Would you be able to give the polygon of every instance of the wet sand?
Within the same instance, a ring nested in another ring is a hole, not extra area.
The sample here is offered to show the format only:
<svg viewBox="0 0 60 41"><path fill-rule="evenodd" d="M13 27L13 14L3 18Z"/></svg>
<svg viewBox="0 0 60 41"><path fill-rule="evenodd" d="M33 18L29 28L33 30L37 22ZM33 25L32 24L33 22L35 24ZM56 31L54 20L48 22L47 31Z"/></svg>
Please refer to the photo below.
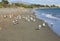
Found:
<svg viewBox="0 0 60 41"><path fill-rule="evenodd" d="M60 37L59 37L53 33L49 27L48 26L47 24L45 27L41 27L41 29L40 30L36 30L36 27L38 27L38 25L42 25L43 21L36 18L32 11L30 10L32 9L19 8L0 8L0 15L1 13L0 18L0 29L1 27L0 32L0 41L60 41ZM22 18L23 19L18 19L18 24L15 24L15 26L12 22L15 18L16 17L19 15L24 16L30 16L35 17L33 18L37 20L35 22L31 21L30 22ZM12 14L13 14L12 18L10 20L9 15ZM3 15L7 15L7 18L3 18Z"/></svg>

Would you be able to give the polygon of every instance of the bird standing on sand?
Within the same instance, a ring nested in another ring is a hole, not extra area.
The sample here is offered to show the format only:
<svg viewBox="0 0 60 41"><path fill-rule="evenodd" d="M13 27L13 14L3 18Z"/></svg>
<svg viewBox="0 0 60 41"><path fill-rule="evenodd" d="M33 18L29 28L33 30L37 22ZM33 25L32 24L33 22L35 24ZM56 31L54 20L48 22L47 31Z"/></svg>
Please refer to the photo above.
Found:
<svg viewBox="0 0 60 41"><path fill-rule="evenodd" d="M30 19L27 19L28 22L30 22Z"/></svg>
<svg viewBox="0 0 60 41"><path fill-rule="evenodd" d="M42 26L41 25L37 25L39 26L35 29L37 30L40 30Z"/></svg>
<svg viewBox="0 0 60 41"><path fill-rule="evenodd" d="M43 26L46 26L45 22L44 24L43 22Z"/></svg>
<svg viewBox="0 0 60 41"><path fill-rule="evenodd" d="M26 20L29 20L27 19L29 18L25 17Z"/></svg>
<svg viewBox="0 0 60 41"><path fill-rule="evenodd" d="M7 18L7 16L5 15L2 17Z"/></svg>
<svg viewBox="0 0 60 41"><path fill-rule="evenodd" d="M43 26L39 25L38 29L42 29L40 28Z"/></svg>
<svg viewBox="0 0 60 41"><path fill-rule="evenodd" d="M17 24L16 23L13 19L12 23L13 21L13 24Z"/></svg>
<svg viewBox="0 0 60 41"><path fill-rule="evenodd" d="M35 20L32 16L30 19L34 22L36 21L36 18Z"/></svg>
<svg viewBox="0 0 60 41"><path fill-rule="evenodd" d="M17 24L18 24L18 20L16 18L15 22L14 20L12 21L14 25Z"/></svg>
<svg viewBox="0 0 60 41"><path fill-rule="evenodd" d="M16 19L15 21L17 22L19 20Z"/></svg>
<svg viewBox="0 0 60 41"><path fill-rule="evenodd" d="M30 19L33 20L32 16Z"/></svg>
<svg viewBox="0 0 60 41"><path fill-rule="evenodd" d="M9 18L12 18L12 15L9 15Z"/></svg>

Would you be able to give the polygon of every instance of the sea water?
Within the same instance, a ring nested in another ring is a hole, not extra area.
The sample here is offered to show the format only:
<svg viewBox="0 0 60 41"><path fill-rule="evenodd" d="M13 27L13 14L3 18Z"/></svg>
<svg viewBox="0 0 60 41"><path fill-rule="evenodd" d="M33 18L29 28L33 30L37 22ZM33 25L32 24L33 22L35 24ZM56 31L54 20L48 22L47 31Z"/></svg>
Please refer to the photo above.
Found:
<svg viewBox="0 0 60 41"><path fill-rule="evenodd" d="M40 19L45 21L53 32L57 35L60 36L60 8L51 8L47 9L38 9L34 10L36 17Z"/></svg>

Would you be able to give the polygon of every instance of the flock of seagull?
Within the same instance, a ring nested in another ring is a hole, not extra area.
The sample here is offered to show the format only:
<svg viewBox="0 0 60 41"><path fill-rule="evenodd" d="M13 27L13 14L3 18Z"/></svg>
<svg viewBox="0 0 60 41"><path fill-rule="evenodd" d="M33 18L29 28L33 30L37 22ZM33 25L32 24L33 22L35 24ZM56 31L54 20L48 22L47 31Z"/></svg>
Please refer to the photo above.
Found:
<svg viewBox="0 0 60 41"><path fill-rule="evenodd" d="M12 20L12 22L14 25L18 24L18 19L21 19L19 20L23 19L27 20L29 23L31 21L36 22L36 19L33 15L29 16L31 15L23 16L19 15L15 17L14 18L16 19ZM45 22L41 25L39 24L37 28L35 29L40 30L43 25L45 28L46 24ZM12 17L12 15L9 15L10 20ZM4 14L4 18L7 18L6 14L5 16Z"/></svg>

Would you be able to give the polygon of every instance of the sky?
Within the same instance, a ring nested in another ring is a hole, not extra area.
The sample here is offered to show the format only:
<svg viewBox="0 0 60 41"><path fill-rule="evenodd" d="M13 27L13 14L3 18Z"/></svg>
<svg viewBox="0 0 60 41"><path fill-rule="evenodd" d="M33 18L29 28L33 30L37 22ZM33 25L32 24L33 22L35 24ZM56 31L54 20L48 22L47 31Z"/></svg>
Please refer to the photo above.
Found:
<svg viewBox="0 0 60 41"><path fill-rule="evenodd" d="M44 5L45 4L50 5L55 4L56 5L60 5L60 0L9 0L9 2L24 2L36 4L43 4Z"/></svg>

